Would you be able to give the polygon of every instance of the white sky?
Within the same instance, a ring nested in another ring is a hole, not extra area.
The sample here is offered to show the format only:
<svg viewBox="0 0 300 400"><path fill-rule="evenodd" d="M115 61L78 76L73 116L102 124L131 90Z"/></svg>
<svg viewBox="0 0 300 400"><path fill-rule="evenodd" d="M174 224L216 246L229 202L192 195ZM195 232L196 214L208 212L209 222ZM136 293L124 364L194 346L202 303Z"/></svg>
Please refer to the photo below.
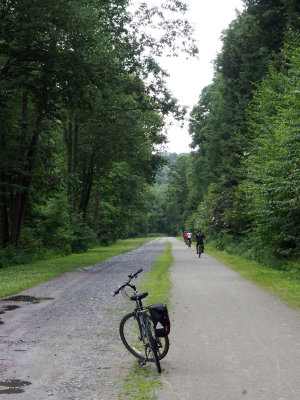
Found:
<svg viewBox="0 0 300 400"><path fill-rule="evenodd" d="M189 7L186 17L195 30L194 36L198 43L199 50L198 59L194 58L186 59L185 53L176 58L160 58L160 65L169 72L168 87L181 105L189 106L189 112L197 102L203 88L212 82L213 76L213 62L218 54L221 50L222 43L220 40L222 30L226 29L232 20L236 18L235 9L242 11L243 7L242 0L185 0ZM188 133L188 123L182 128L175 124L168 131L168 138L169 142L166 150L170 152L182 153L191 151L189 146L191 139Z"/></svg>

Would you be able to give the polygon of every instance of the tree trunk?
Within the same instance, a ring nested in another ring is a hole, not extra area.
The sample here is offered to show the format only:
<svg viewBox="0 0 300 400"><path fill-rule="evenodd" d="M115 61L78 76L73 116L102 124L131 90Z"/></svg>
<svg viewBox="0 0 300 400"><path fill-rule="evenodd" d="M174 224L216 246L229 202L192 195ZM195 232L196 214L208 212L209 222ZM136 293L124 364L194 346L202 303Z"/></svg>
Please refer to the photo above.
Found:
<svg viewBox="0 0 300 400"><path fill-rule="evenodd" d="M84 175L82 190L79 208L79 212L82 213L84 219L85 221L87 209L93 182L94 176L94 154L91 154L88 170Z"/></svg>
<svg viewBox="0 0 300 400"><path fill-rule="evenodd" d="M39 114L37 117L35 129L28 151L26 159L27 163L23 176L19 176L19 183L21 187L17 191L15 199L15 204L13 208L11 228L11 232L10 243L18 248L20 242L21 234L25 219L25 213L28 201L29 196L29 192L32 180L35 163L37 152L37 147L40 134L41 130L41 125L43 118L43 110L40 110Z"/></svg>
<svg viewBox="0 0 300 400"><path fill-rule="evenodd" d="M28 118L28 97L26 92L23 93L22 104L21 129L20 146L20 150L18 156L18 160L22 168L20 166L20 171L16 179L16 192L13 198L11 206L11 217L10 215L11 223L10 229L11 233L10 238L10 243L16 247L19 225L19 220L20 210L22 207L22 196L24 184L25 177L27 173L25 163L25 154L27 134Z"/></svg>
<svg viewBox="0 0 300 400"><path fill-rule="evenodd" d="M2 247L6 247L9 242L9 224L7 208L6 189L5 185L7 180L6 175L3 169L1 169L5 167L0 165L1 168L0 173L0 211L1 233L1 239ZM5 136L2 125L1 114L0 117L0 147L1 151L0 153L4 154L5 146Z"/></svg>
<svg viewBox="0 0 300 400"><path fill-rule="evenodd" d="M69 206L69 210L70 214L74 214L76 207L76 188L74 184L77 165L78 155L78 145L79 127L79 123L76 115L70 114L66 112L64 124L64 138L67 150L67 193Z"/></svg>
<svg viewBox="0 0 300 400"><path fill-rule="evenodd" d="M93 224L93 228L95 232L98 232L98 227L99 211L100 193L100 181L101 173L100 168L96 176L96 182L95 196L94 213Z"/></svg>
<svg viewBox="0 0 300 400"><path fill-rule="evenodd" d="M5 203L5 197L2 193L1 195L1 233L2 243L2 247L6 247L9 242L9 223L8 219L7 206Z"/></svg>

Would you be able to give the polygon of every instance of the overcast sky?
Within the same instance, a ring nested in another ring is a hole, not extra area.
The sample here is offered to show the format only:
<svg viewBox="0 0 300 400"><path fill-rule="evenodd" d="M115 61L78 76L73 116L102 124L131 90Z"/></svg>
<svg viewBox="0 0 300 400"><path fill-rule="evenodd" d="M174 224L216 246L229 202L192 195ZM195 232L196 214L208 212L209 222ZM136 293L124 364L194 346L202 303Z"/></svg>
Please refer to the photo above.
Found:
<svg viewBox="0 0 300 400"><path fill-rule="evenodd" d="M227 28L230 23L236 16L235 9L242 11L243 7L242 0L185 0L189 7L189 11L186 16L195 30L194 38L198 41L199 51L198 59L190 59L186 60L186 54L176 58L162 58L159 63L169 72L168 87L179 101L180 104L189 106L190 110L197 102L203 88L212 82L213 74L213 67L212 63L216 56L221 50L222 45L220 38L222 31ZM169 143L167 149L170 152L174 152L181 153L190 151L189 145L191 141L187 123L183 129L175 125L169 129L168 136Z"/></svg>

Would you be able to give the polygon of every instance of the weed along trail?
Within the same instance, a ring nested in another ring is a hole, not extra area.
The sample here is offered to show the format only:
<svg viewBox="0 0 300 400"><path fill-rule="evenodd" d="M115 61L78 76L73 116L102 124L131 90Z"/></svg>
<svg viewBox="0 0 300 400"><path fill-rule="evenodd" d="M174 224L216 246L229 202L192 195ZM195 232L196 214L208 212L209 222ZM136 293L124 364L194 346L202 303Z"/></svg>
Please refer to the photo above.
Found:
<svg viewBox="0 0 300 400"><path fill-rule="evenodd" d="M194 247L188 248L182 241L171 239L174 262L171 268L172 293L171 300L173 307L171 319L170 349L164 365L165 370L161 376L163 387L156 393L159 400L300 400L300 312L290 309L270 294L246 280L223 264L204 253L199 260Z"/></svg>
<svg viewBox="0 0 300 400"><path fill-rule="evenodd" d="M135 360L122 344L119 335L119 323L132 304L123 298L112 297L111 292L130 274L142 267L147 274L165 249L166 239L162 238L147 243L135 250L108 259L102 263L69 272L17 294L0 299L0 400L108 400L117 399L120 386L130 370ZM143 276L135 281L138 286L142 283Z"/></svg>

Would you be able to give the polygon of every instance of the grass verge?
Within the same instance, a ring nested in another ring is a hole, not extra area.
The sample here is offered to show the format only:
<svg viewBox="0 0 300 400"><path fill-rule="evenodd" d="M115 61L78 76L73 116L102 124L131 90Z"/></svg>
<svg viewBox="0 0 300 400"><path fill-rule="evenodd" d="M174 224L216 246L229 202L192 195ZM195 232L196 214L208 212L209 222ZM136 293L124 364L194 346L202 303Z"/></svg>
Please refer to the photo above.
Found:
<svg viewBox="0 0 300 400"><path fill-rule="evenodd" d="M77 268L84 267L100 263L111 257L130 251L139 247L143 244L154 239L155 238L140 238L121 240L108 247L96 247L89 250L85 253L76 254L72 254L68 256L61 257L38 261L33 263L6 267L0 269L0 297L14 294L33 286L41 282L46 281L63 273L73 270Z"/></svg>
<svg viewBox="0 0 300 400"><path fill-rule="evenodd" d="M299 270L291 270L289 271L274 269L259 263L242 257L238 255L231 254L224 251L217 250L212 245L206 245L205 250L208 254L225 264L238 273L254 283L262 287L274 295L277 296L290 307L294 309L300 309L300 277Z"/></svg>
<svg viewBox="0 0 300 400"><path fill-rule="evenodd" d="M162 386L160 379L152 363L142 367L138 367L136 360L133 366L126 377L119 391L119 400L156 400L157 397L154 391ZM169 268L173 261L171 250L171 244L167 243L165 250L159 257L149 273L145 274L147 279L140 285L142 290L140 291L148 291L147 304L162 302L170 306L169 302L170 296L171 284L169 274Z"/></svg>
<svg viewBox="0 0 300 400"><path fill-rule="evenodd" d="M145 274L146 280L141 284L141 290L149 292L149 296L147 298L147 303L151 304L159 302L164 303L169 307L171 284L169 274L169 268L173 262L173 258L171 250L171 243L168 242L163 253L159 256L156 262L153 266L150 272Z"/></svg>

